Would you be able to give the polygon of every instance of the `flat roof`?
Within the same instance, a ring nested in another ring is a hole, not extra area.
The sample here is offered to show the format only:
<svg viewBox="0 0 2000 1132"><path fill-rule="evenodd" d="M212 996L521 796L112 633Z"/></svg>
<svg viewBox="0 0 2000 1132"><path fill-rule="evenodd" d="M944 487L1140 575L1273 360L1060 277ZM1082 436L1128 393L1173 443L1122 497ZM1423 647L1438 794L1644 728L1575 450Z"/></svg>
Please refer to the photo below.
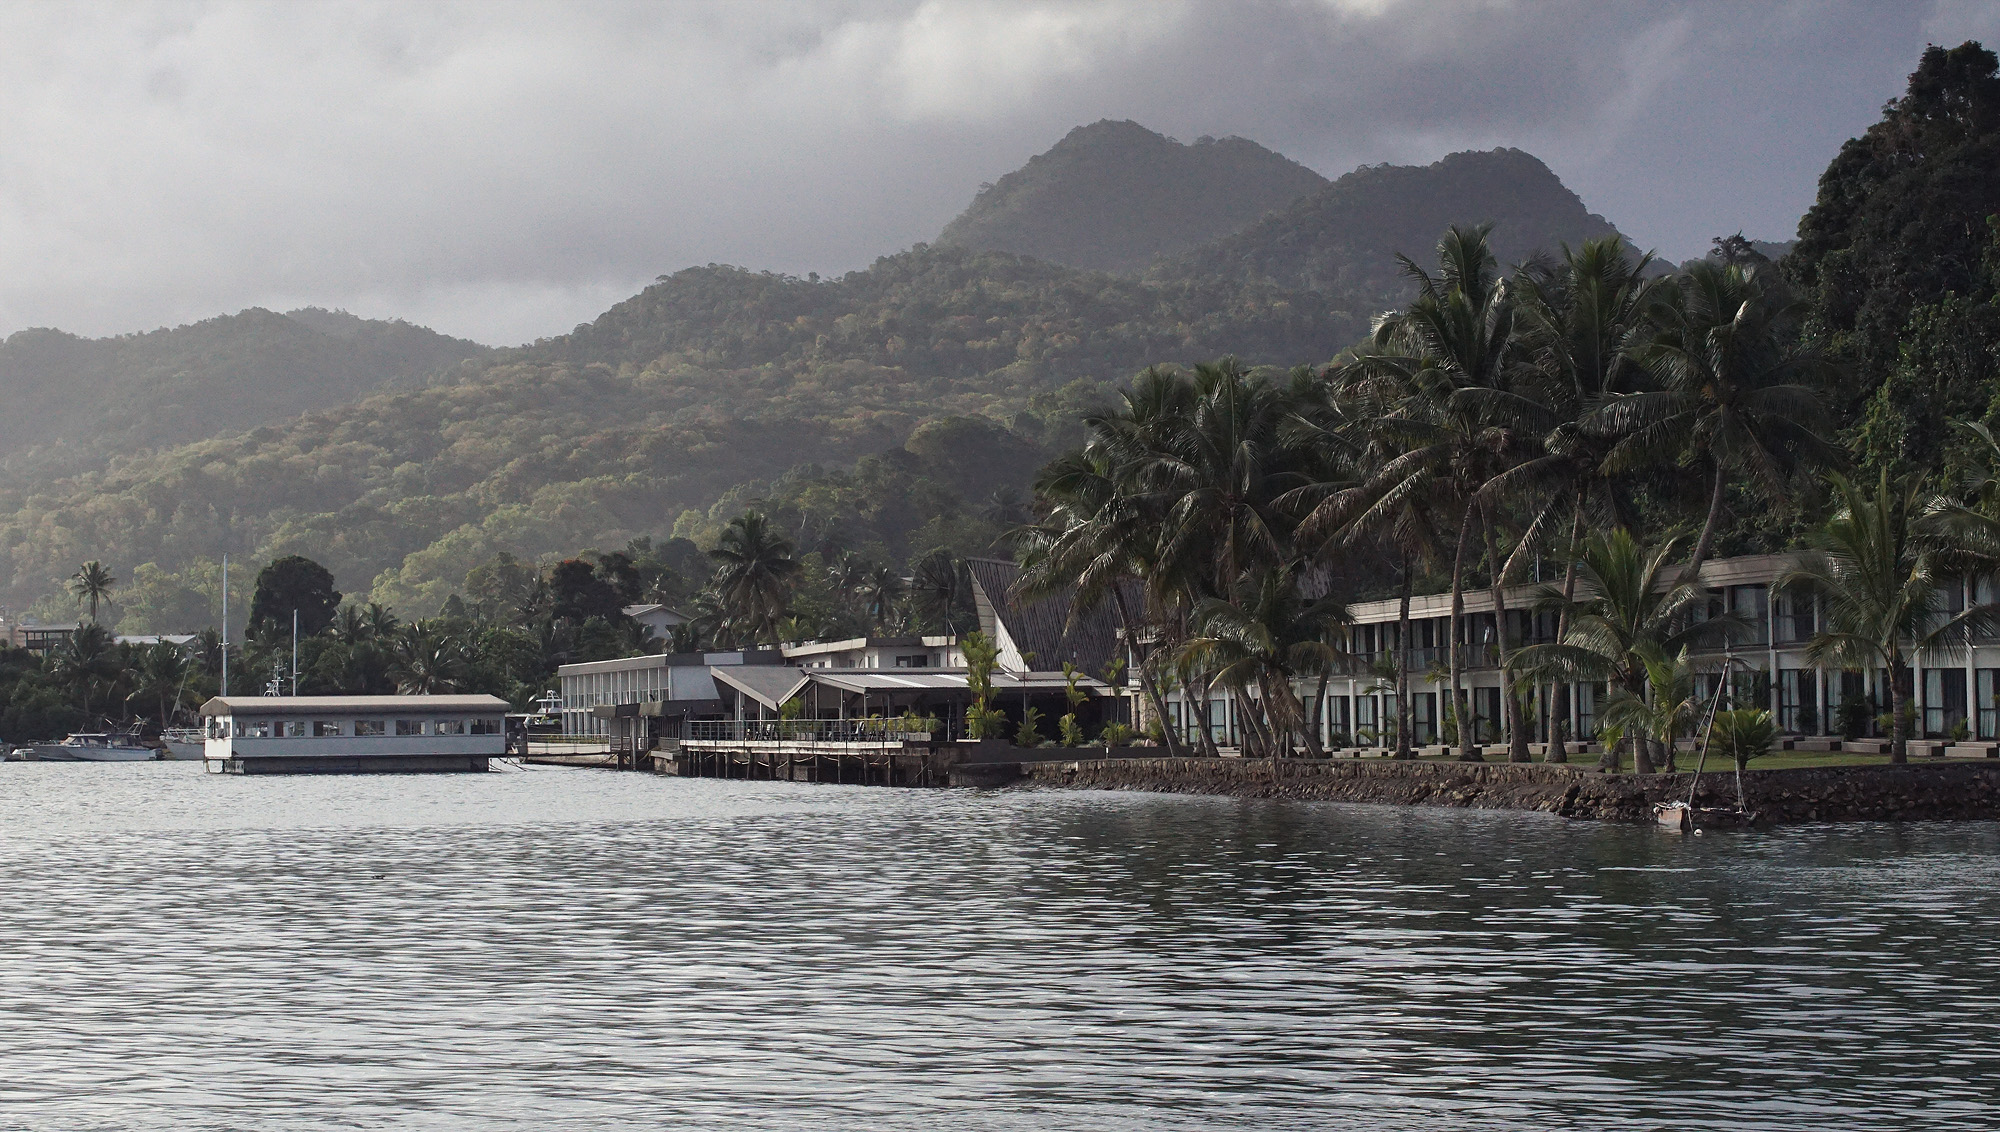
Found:
<svg viewBox="0 0 2000 1132"><path fill-rule="evenodd" d="M213 697L201 706L200 713L205 715L314 713L321 714L410 711L453 712L504 712L509 710L508 702L494 695L471 695L321 696L276 697L250 696Z"/></svg>

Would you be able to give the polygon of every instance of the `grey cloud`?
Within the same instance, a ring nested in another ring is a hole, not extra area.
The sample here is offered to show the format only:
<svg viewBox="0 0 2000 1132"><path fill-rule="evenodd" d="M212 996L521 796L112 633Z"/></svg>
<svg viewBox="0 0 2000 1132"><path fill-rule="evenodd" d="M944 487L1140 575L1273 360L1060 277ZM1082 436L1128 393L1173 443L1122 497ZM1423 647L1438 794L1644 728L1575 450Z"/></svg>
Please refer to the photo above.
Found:
<svg viewBox="0 0 2000 1132"><path fill-rule="evenodd" d="M1432 160L1452 149L1516 144L1542 155L1600 213L1675 259L1699 252L1715 233L1785 238L1831 154L1897 92L1924 43L1996 33L1991 9L1973 4L1441 4L1408 0L1278 3L1112 0L1104 3L846 3L815 5L187 5L0 8L0 330L45 324L93 334L141 329L253 305L328 304L502 343L561 332L661 273L712 260L791 271L841 272L934 234L975 191L1084 121L1129 117L1176 136L1244 134L1334 176L1362 162Z"/></svg>

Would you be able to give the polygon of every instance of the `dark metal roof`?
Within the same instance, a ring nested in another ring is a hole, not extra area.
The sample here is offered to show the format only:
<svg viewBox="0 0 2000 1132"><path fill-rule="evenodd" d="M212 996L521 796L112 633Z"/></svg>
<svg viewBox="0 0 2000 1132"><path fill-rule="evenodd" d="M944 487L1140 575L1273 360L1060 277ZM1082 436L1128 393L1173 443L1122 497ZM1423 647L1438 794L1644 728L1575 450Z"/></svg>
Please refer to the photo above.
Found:
<svg viewBox="0 0 2000 1132"><path fill-rule="evenodd" d="M1034 653L1034 667L1039 670L1057 670L1067 660L1089 676L1099 677L1112 659L1121 653L1116 609L1108 599L1072 618L1073 591L1062 592L1025 606L1015 601L1009 590L1020 574L1016 563L995 559L971 558L966 561L975 587L1019 648Z"/></svg>

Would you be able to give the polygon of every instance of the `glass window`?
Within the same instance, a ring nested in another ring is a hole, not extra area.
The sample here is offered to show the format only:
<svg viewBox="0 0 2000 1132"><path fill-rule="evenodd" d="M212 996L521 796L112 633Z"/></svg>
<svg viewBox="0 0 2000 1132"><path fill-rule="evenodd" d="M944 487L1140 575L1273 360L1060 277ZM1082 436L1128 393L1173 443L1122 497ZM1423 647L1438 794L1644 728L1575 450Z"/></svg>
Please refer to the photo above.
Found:
<svg viewBox="0 0 2000 1132"><path fill-rule="evenodd" d="M312 734L316 737L340 736L341 732L340 722L336 720L315 720L312 724Z"/></svg>
<svg viewBox="0 0 2000 1132"><path fill-rule="evenodd" d="M470 730L473 735L496 735L501 733L501 720L496 717L485 717L472 720Z"/></svg>
<svg viewBox="0 0 2000 1132"><path fill-rule="evenodd" d="M249 722L241 733L245 738L271 738L271 720L257 720Z"/></svg>
<svg viewBox="0 0 2000 1132"><path fill-rule="evenodd" d="M381 720L355 720L353 735L358 736L383 736L385 732L385 723Z"/></svg>
<svg viewBox="0 0 2000 1132"><path fill-rule="evenodd" d="M466 725L464 720L456 719L445 719L435 721L435 735L461 735L466 733Z"/></svg>
<svg viewBox="0 0 2000 1132"><path fill-rule="evenodd" d="M285 721L284 728L285 737L292 738L306 737L308 729L307 721L299 720Z"/></svg>
<svg viewBox="0 0 2000 1132"><path fill-rule="evenodd" d="M400 736L419 736L425 734L424 721L412 719L397 719L395 723L395 735Z"/></svg>

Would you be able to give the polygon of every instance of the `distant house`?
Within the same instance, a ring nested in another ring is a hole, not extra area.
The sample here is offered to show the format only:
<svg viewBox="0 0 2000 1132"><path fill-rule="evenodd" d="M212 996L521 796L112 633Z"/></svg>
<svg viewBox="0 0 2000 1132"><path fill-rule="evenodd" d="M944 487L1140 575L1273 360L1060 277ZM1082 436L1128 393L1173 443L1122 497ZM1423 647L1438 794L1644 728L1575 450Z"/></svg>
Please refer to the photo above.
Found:
<svg viewBox="0 0 2000 1132"><path fill-rule="evenodd" d="M639 604L624 607L622 612L651 631L654 637L663 641L670 640L674 628L686 624L691 618L662 604Z"/></svg>
<svg viewBox="0 0 2000 1132"><path fill-rule="evenodd" d="M805 668L868 669L965 669L965 660L955 635L882 638L865 637L824 642L814 641L784 645L781 650L787 662Z"/></svg>
<svg viewBox="0 0 2000 1132"><path fill-rule="evenodd" d="M0 642L12 647L25 649L38 655L44 654L61 645L74 635L81 623L71 623L50 625L20 620L0 611Z"/></svg>
<svg viewBox="0 0 2000 1132"><path fill-rule="evenodd" d="M412 695L402 696L213 697L199 709L205 721L204 763L210 772L253 774L484 771L488 759L506 754L505 701L491 695Z"/></svg>

